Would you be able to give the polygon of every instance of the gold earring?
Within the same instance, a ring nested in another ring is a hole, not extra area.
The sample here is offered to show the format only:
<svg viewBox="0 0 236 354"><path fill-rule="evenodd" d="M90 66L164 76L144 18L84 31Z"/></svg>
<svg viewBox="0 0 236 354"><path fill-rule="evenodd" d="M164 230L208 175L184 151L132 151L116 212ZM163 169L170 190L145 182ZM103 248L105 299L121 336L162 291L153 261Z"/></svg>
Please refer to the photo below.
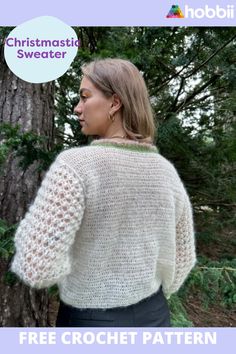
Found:
<svg viewBox="0 0 236 354"><path fill-rule="evenodd" d="M113 123L115 119L115 117L110 114L112 113L109 113L109 118Z"/></svg>

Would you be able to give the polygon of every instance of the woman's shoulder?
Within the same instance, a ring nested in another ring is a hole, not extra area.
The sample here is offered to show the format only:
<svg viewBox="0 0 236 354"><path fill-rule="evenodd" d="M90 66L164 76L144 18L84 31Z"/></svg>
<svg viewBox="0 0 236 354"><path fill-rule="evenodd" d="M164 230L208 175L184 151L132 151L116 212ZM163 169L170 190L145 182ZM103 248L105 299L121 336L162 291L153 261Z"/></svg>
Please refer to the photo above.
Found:
<svg viewBox="0 0 236 354"><path fill-rule="evenodd" d="M85 155L92 154L93 152L90 146L88 145L89 146L85 145L87 146L70 147L65 149L61 151L57 157L60 158L64 158L64 159L68 158L68 159L72 158L76 158L81 157Z"/></svg>
<svg viewBox="0 0 236 354"><path fill-rule="evenodd" d="M178 173L175 165L173 161L171 161L167 158L161 154L159 152L158 155L158 162L159 166L160 166L164 169L170 173L174 175L178 175Z"/></svg>
<svg viewBox="0 0 236 354"><path fill-rule="evenodd" d="M101 154L95 150L97 149L92 148L88 145L89 146L72 147L65 149L58 154L56 160L61 163L63 163L67 165L72 168L86 169L94 165L95 161L100 159L99 155Z"/></svg>

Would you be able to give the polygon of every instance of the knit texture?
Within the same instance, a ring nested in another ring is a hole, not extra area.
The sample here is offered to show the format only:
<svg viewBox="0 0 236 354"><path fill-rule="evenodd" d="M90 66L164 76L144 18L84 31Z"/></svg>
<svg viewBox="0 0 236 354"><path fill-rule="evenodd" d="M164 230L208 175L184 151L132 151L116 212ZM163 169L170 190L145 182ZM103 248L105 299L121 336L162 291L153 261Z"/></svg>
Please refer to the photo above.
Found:
<svg viewBox="0 0 236 354"><path fill-rule="evenodd" d="M158 153L157 148L153 145L131 141L121 142L104 139L92 141L91 146L71 148L60 153L47 172L35 199L18 228L15 235L16 253L10 268L31 287L42 288L58 283L61 300L78 308L111 308L131 305L151 295L158 290L161 284L167 297L178 290L183 283L196 261L193 227L192 210L188 195L173 165Z"/></svg>

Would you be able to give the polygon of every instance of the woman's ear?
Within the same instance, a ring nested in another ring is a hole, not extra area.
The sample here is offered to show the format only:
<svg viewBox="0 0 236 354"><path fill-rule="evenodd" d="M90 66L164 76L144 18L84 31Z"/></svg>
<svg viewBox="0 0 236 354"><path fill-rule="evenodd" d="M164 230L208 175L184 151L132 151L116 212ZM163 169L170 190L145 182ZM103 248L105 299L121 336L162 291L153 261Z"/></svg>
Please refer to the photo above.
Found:
<svg viewBox="0 0 236 354"><path fill-rule="evenodd" d="M113 115L122 107L122 103L118 95L117 94L113 94L112 99L112 101L110 113Z"/></svg>

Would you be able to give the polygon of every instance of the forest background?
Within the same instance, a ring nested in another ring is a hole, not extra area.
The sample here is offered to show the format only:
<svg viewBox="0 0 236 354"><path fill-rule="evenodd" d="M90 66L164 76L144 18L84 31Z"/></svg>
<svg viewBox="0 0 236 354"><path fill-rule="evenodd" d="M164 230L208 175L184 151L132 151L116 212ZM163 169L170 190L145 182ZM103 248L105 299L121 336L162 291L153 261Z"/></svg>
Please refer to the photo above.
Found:
<svg viewBox="0 0 236 354"><path fill-rule="evenodd" d="M69 70L57 80L42 84L31 84L20 79L11 72L5 63L3 41L12 28L2 27L0 31L0 122L0 281L0 326L54 326L58 307L58 292L56 286L45 290L30 289L20 282L8 269L14 252L13 236L18 224L33 201L47 169L62 149L90 144L90 139L81 134L79 123L72 111L79 99L80 69L82 64L96 58L117 57L131 60L141 71L147 84L157 127L155 142L161 154L174 164L185 184L193 205L198 262L185 283L177 294L172 295L169 301L173 326L225 327L236 326L236 187L236 28L198 28L114 27L92 27L74 28L81 42L77 55Z"/></svg>

